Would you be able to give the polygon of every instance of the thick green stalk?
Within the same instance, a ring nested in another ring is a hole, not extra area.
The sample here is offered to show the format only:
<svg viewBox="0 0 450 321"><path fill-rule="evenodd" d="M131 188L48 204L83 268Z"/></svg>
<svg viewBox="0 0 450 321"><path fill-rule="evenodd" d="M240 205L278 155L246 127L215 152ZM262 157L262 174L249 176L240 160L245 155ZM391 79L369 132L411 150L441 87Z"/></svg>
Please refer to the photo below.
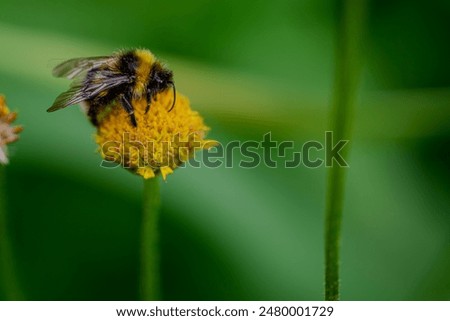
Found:
<svg viewBox="0 0 450 321"><path fill-rule="evenodd" d="M23 296L18 284L15 267L13 253L11 245L10 236L8 225L8 220L6 208L5 173L5 167L0 165L0 279L6 300L23 300Z"/></svg>
<svg viewBox="0 0 450 321"><path fill-rule="evenodd" d="M336 67L335 73L332 113L332 121L333 141L350 140L355 102L360 68L360 51L365 15L365 0L343 0L338 2L339 6L337 36ZM326 201L325 226L325 300L339 300L340 290L339 268L340 260L340 250L341 228L345 183L347 168L334 163L328 173L328 181ZM346 146L340 154L346 161L349 154L349 146Z"/></svg>
<svg viewBox="0 0 450 321"><path fill-rule="evenodd" d="M141 235L141 278L140 282L142 300L160 300L160 271L159 266L160 262L159 243L159 218L161 202L159 183L158 177L144 180L143 211Z"/></svg>

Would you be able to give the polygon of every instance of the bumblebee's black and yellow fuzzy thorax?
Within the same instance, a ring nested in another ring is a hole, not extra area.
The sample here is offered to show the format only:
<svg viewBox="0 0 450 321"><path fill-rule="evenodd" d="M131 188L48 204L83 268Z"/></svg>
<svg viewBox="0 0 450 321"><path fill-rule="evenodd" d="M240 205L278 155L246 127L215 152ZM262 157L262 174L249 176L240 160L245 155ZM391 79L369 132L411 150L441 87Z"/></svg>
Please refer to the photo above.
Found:
<svg viewBox="0 0 450 321"><path fill-rule="evenodd" d="M146 113L157 94L173 86L174 95L171 110L175 104L176 94L173 78L173 73L161 64L150 51L143 49L138 50L122 51L111 56L71 59L55 67L53 74L58 77L66 77L70 79L75 79L69 90L58 96L53 104L47 111L51 112L75 104L82 103L86 106L88 115L92 123L97 126L99 120L97 116L115 101L119 101L129 115L133 125L137 126L134 114L133 100L145 98L147 102Z"/></svg>

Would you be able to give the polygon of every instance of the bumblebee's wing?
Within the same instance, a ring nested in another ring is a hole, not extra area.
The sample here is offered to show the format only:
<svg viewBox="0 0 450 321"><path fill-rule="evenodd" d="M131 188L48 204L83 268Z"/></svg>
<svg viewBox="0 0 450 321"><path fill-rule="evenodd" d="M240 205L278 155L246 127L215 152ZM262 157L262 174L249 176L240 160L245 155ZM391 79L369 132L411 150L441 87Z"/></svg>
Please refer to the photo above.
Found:
<svg viewBox="0 0 450 321"><path fill-rule="evenodd" d="M85 100L83 90L84 85L80 84L75 84L77 85L72 85L70 89L60 94L55 100L51 107L47 109L47 112L52 112L80 102Z"/></svg>
<svg viewBox="0 0 450 321"><path fill-rule="evenodd" d="M65 77L69 79L73 79L81 73L90 69L99 67L103 65L113 58L112 57L106 56L102 56L98 57L76 58L68 60L58 65L54 68L52 72L53 76L58 77Z"/></svg>
<svg viewBox="0 0 450 321"><path fill-rule="evenodd" d="M94 78L89 80L89 81L78 79L72 83L71 88L58 96L53 104L47 111L52 112L81 102L93 98L102 92L121 85L129 83L132 81L129 77L120 73L109 70L103 70L95 74Z"/></svg>

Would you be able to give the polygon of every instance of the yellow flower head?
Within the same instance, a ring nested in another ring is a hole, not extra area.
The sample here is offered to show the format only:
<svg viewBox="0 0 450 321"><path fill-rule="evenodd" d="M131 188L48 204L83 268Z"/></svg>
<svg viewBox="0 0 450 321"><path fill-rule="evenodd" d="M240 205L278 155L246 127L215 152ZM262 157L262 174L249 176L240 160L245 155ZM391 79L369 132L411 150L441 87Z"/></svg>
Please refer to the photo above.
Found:
<svg viewBox="0 0 450 321"><path fill-rule="evenodd" d="M152 103L149 111L145 113L147 103L145 99L132 100L138 127L133 126L127 113L118 101L103 111L98 117L99 123L97 129L96 141L99 145L101 155L105 160L115 162L147 179L152 178L160 172L165 180L166 176L181 164L187 161L197 150L206 149L216 145L216 141L205 140L205 136L209 128L204 125L202 117L190 108L189 100L185 96L178 94L174 108L169 112L174 98L171 90L167 90L158 94Z"/></svg>
<svg viewBox="0 0 450 321"><path fill-rule="evenodd" d="M17 141L19 138L18 132L19 133L24 129L20 126L12 126L11 124L16 118L18 114L14 112L10 112L6 104L5 97L0 94L0 164L8 164L9 161L7 155L7 144Z"/></svg>

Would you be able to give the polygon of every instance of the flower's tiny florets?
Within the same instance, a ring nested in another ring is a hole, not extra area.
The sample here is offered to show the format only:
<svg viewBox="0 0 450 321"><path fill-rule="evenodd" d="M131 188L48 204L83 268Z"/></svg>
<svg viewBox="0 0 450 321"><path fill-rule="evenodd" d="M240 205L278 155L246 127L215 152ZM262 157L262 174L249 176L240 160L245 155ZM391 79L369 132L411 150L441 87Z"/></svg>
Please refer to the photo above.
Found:
<svg viewBox="0 0 450 321"><path fill-rule="evenodd" d="M141 176L146 179L155 177L159 173L165 178L176 168L181 164L189 160L197 150L206 149L216 145L215 141L204 139L209 128L204 125L202 117L196 112L191 109L188 99L181 94L177 94L176 103L173 109L169 112L173 99L172 90L166 90L156 96L156 100L152 101L150 110L145 114L147 103L145 99L133 100L133 106L138 127L133 126L128 115L119 103L114 103L101 114L97 130L96 141L99 145L101 155L105 160L117 163Z"/></svg>
<svg viewBox="0 0 450 321"><path fill-rule="evenodd" d="M18 113L14 112L10 112L6 104L5 97L2 95L0 95L0 164L8 164L7 144L17 141L19 138L19 133L23 130L22 126L11 126L12 122L16 119Z"/></svg>

